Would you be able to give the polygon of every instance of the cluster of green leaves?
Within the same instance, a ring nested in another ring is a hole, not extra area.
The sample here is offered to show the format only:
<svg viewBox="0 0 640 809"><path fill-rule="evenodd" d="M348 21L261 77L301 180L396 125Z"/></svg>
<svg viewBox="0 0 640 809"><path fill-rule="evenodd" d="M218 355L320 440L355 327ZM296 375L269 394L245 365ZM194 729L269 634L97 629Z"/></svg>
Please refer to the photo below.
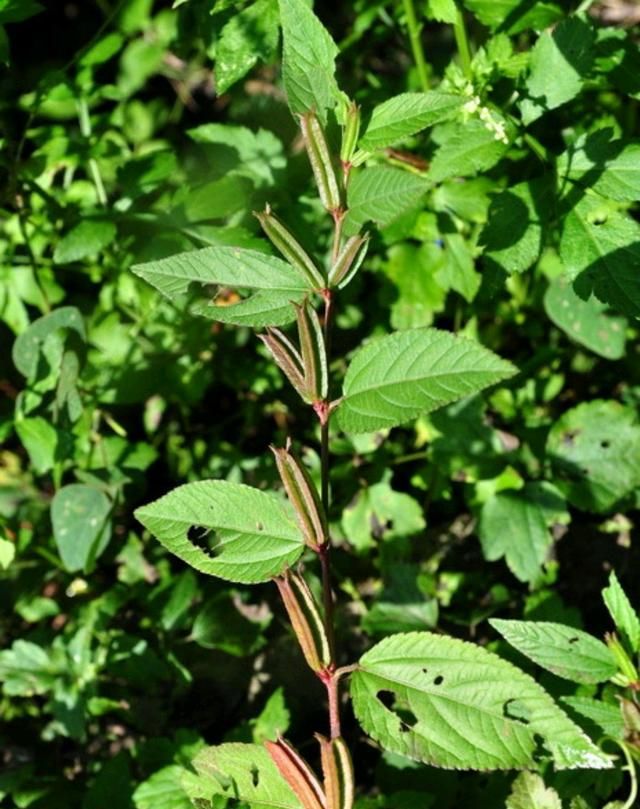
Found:
<svg viewBox="0 0 640 809"><path fill-rule="evenodd" d="M610 626L597 604L604 566L615 565L623 579L638 566L633 533L640 486L637 361L639 152L636 115L640 70L635 31L608 25L576 4L432 0L416 9L427 49L427 89L410 65L407 5L361 0L337 13L316 3L336 42L302 1L150 0L69 4L67 11L7 0L0 2L0 52L14 69L3 76L4 180L0 318L7 351L2 359L0 553L4 576L0 663L6 769L0 776L0 798L9 806L84 806L187 807L193 799L227 805L230 777L250 804L260 783L279 805L296 807L258 745L288 730L298 739L318 728L322 697L303 670L270 585L236 589L234 582L264 581L303 553L299 537L265 489L277 486L266 445L295 431L313 475L319 474L315 429L246 328L293 321L290 301L303 299L307 286L271 251L251 213L271 203L314 255L325 255L329 238L291 114L315 109L336 145L342 96L333 72L364 111L362 129L348 188L346 235L371 230L370 256L339 300L332 372L344 377L344 399L336 413L331 521L339 592L338 637L346 661L362 660L351 685L357 719L388 752L375 756L355 725L346 729L358 767L359 807L453 805L480 799L488 807L597 807L629 793L619 766L601 771L460 777L412 763L412 758L453 767L526 767L551 755L559 767L604 762L595 744L605 736L632 750L640 731L629 675L638 651L637 618L614 578L604 594L620 640L607 646L579 631L586 622L600 634ZM192 525L219 529L214 558L191 532L181 558L219 579L196 576L140 531L131 508L187 481L195 495L187 520L166 496L167 545L173 551ZM513 661L535 675L541 667L567 680L534 679L470 640L499 611L492 627L533 662ZM230 539L257 530L230 520L261 513L261 563ZM488 394L460 398L508 376L511 366L481 345L509 360L521 372ZM146 277L170 298L160 296L128 270L144 262ZM62 37L65 53L51 52L51 27ZM474 42L472 59L463 58L467 36Z"/></svg>

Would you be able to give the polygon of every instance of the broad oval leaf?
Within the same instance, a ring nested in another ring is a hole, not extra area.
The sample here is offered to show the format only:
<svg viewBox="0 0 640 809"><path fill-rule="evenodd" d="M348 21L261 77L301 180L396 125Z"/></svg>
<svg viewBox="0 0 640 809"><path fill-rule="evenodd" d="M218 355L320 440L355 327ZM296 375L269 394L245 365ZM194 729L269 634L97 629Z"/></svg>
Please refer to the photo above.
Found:
<svg viewBox="0 0 640 809"><path fill-rule="evenodd" d="M229 743L201 750L192 762L198 776L187 772L183 778L183 787L192 801L209 800L214 796L220 795L236 801L240 801L258 809L302 809L302 804L281 775L264 747L254 744Z"/></svg>
<svg viewBox="0 0 640 809"><path fill-rule="evenodd" d="M297 528L290 507L276 496L242 484L210 480L186 484L175 489L155 502L137 509L134 515L167 549L200 572L238 583L256 583L268 580L296 562L304 548L303 538Z"/></svg>
<svg viewBox="0 0 640 809"><path fill-rule="evenodd" d="M226 305L217 305L210 294L207 301L199 301L194 308L195 314L203 314L212 319L252 326L282 325L295 319L295 312L289 304L293 301L300 302L309 288L294 268L280 259L255 250L233 246L214 246L179 254L163 259L133 266L133 272L171 299L187 294L192 284L203 287L209 285L254 290L257 294L236 304Z"/></svg>
<svg viewBox="0 0 640 809"><path fill-rule="evenodd" d="M388 750L425 763L450 769L505 769L531 767L541 753L551 755L557 768L610 768L611 762L565 714L533 679L509 663L479 646L456 639L428 633L410 633L390 636L375 646L360 659L358 670L352 675L351 690L355 714L365 731ZM391 700L394 708L387 707Z"/></svg>
<svg viewBox="0 0 640 809"><path fill-rule="evenodd" d="M71 572L90 569L98 556L105 548L111 538L111 523L108 519L113 505L105 493L91 486L83 484L70 484L59 489L52 500L51 509L51 517L55 542L65 569Z"/></svg>
<svg viewBox="0 0 640 809"><path fill-rule="evenodd" d="M404 93L389 99L375 108L370 121L359 145L363 149L371 150L391 145L428 127L452 117L460 108L464 100L462 96L451 93L432 91L424 93Z"/></svg>
<svg viewBox="0 0 640 809"><path fill-rule="evenodd" d="M541 622L494 619L489 622L505 639L513 647L542 667L562 678L575 682L591 684L603 682L616 674L617 667L612 654L604 643L584 632L568 626L551 622Z"/></svg>
<svg viewBox="0 0 640 809"><path fill-rule="evenodd" d="M424 328L398 332L370 342L357 352L348 369L344 383L344 398L337 411L341 428L347 432L358 433L396 426L427 412L479 391L516 373L515 367L474 341L432 328Z"/></svg>
<svg viewBox="0 0 640 809"><path fill-rule="evenodd" d="M15 366L24 376L29 378L34 377L38 369L38 362L46 340L53 334L61 329L73 330L84 340L86 336L84 322L80 312L75 306L63 306L33 321L26 331L22 333L16 338L12 351L12 358Z"/></svg>
<svg viewBox="0 0 640 809"><path fill-rule="evenodd" d="M365 167L353 175L348 188L348 213L345 219L345 233L356 234L368 220L375 222L381 227L387 226L405 212L420 201L428 189L430 184L424 177L414 175L400 169L383 166Z"/></svg>

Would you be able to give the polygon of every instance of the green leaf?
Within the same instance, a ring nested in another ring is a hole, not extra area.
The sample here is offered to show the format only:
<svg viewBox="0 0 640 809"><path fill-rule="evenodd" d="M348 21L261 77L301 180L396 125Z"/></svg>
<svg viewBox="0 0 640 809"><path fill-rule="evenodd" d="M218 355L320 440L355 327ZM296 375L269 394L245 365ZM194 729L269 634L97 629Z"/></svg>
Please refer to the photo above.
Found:
<svg viewBox="0 0 640 809"><path fill-rule="evenodd" d="M44 7L39 3L34 0L0 0L0 24L19 22L23 21L43 11Z"/></svg>
<svg viewBox="0 0 640 809"><path fill-rule="evenodd" d="M481 22L491 28L513 34L518 33L528 28L539 30L545 29L563 16L564 12L562 7L559 3L546 1L531 3L524 3L520 0L463 0L465 6L476 15Z"/></svg>
<svg viewBox="0 0 640 809"><path fill-rule="evenodd" d="M265 61L271 58L277 46L278 40L278 11L277 0L258 0L232 16L222 29L216 48L215 64L216 92L220 95L227 92L231 86L241 79L260 61Z"/></svg>
<svg viewBox="0 0 640 809"><path fill-rule="evenodd" d="M515 367L474 341L435 329L426 328L398 332L370 342L357 351L348 369L344 382L344 397L338 409L338 417L341 428L348 432L359 433L397 426L418 416L488 387L516 373Z"/></svg>
<svg viewBox="0 0 640 809"><path fill-rule="evenodd" d="M241 484L210 480L186 484L175 489L155 502L136 510L135 516L167 549L200 572L241 583L254 583L268 580L296 562L304 548L303 539L295 524L295 520L291 509L274 495Z"/></svg>
<svg viewBox="0 0 640 809"><path fill-rule="evenodd" d="M578 508L599 513L608 512L618 503L631 494L640 483L640 428L635 411L614 401L596 400L582 404L566 412L552 428L547 439L547 454L552 463L555 483L571 503Z"/></svg>
<svg viewBox="0 0 640 809"><path fill-rule="evenodd" d="M66 570L73 572L80 570L88 571L108 543L111 535L111 525L108 519L112 508L112 503L104 493L93 487L82 484L71 484L57 490L51 505L51 515L54 539Z"/></svg>
<svg viewBox="0 0 640 809"><path fill-rule="evenodd" d="M359 143L360 148L372 150L392 145L428 127L453 117L460 108L464 99L461 95L436 91L421 93L405 93L391 98L374 108L370 121Z"/></svg>
<svg viewBox="0 0 640 809"><path fill-rule="evenodd" d="M599 700L583 697L561 697L561 702L581 716L596 724L603 733L616 739L622 739L624 731L624 722L619 704L610 704Z"/></svg>
<svg viewBox="0 0 640 809"><path fill-rule="evenodd" d="M191 800L211 800L212 796L220 795L234 801L246 802L254 809L302 809L302 805L278 770L264 747L254 744L238 744L232 743L204 749L194 759L193 766L198 774L198 779L189 778L189 783L183 782Z"/></svg>
<svg viewBox="0 0 640 809"><path fill-rule="evenodd" d="M506 802L506 809L562 809L562 803L558 794L554 789L546 787L543 780L537 773L523 772L513 782L511 792Z"/></svg>
<svg viewBox="0 0 640 809"><path fill-rule="evenodd" d="M454 24L457 19L457 8L455 0L428 0L428 16L439 22Z"/></svg>
<svg viewBox="0 0 640 809"><path fill-rule="evenodd" d="M520 581L532 582L539 578L553 542L550 527L555 523L567 523L569 518L564 500L554 487L546 483L528 483L522 489L502 491L489 498L483 505L479 527L479 534L485 559L493 561L504 557L509 568Z"/></svg>
<svg viewBox="0 0 640 809"><path fill-rule="evenodd" d="M640 263L640 225L630 217L606 207L606 203L600 205L597 198L589 197L580 201L566 216L560 242L560 255L568 273L574 282L574 290L584 299L588 299L592 293L601 301L622 313L636 318L640 317L640 275L635 269Z"/></svg>
<svg viewBox="0 0 640 809"><path fill-rule="evenodd" d="M15 430L28 453L33 471L39 474L44 474L53 468L58 456L65 453L60 453L61 440L61 434L48 420L39 416L24 418L15 421Z"/></svg>
<svg viewBox="0 0 640 809"><path fill-rule="evenodd" d="M613 655L605 644L583 631L557 623L493 619L488 622L504 637L507 642L544 669L573 682L592 684L604 682L616 674L617 666Z"/></svg>
<svg viewBox="0 0 640 809"><path fill-rule="evenodd" d="M154 286L165 296L171 299L187 294L192 283L201 286L212 285L230 286L234 288L258 290L257 294L235 304L219 305L212 301L199 301L194 308L195 313L207 316L212 320L258 326L283 324L295 320L295 311L290 305L291 301L300 302L308 289L297 271L284 261L254 250L230 246L216 246L180 254L164 259L134 266L132 271Z"/></svg>
<svg viewBox="0 0 640 809"><path fill-rule="evenodd" d="M584 301L575 293L569 279L563 275L553 280L545 292L544 303L546 313L556 326L566 333L571 339L607 359L614 360L623 358L625 351L627 320L623 317L609 314L608 307L593 296Z"/></svg>
<svg viewBox="0 0 640 809"><path fill-rule="evenodd" d="M408 209L418 204L429 187L429 183L423 178L399 169L379 166L365 168L355 173L349 185L348 194L348 214L345 220L345 231L350 235L358 232L367 221L374 221L381 227L387 226Z"/></svg>
<svg viewBox="0 0 640 809"><path fill-rule="evenodd" d="M469 245L463 236L458 233L447 233L443 235L444 247L444 264L436 274L437 282L446 289L452 289L457 292L468 302L472 302L479 289L481 282L481 276L475 269L474 257Z"/></svg>
<svg viewBox="0 0 640 809"><path fill-rule="evenodd" d="M55 310L33 321L27 330L18 336L14 343L12 351L12 357L14 364L21 374L29 379L36 376L39 361L46 339L60 329L68 329L76 332L84 340L86 336L84 322L80 312L76 307L66 306Z"/></svg>
<svg viewBox="0 0 640 809"><path fill-rule="evenodd" d="M520 183L494 197L489 208L488 221L479 239L485 248L485 255L509 273L522 272L532 266L538 259L541 253L549 210L553 201L550 186L545 177L536 180Z"/></svg>
<svg viewBox="0 0 640 809"><path fill-rule="evenodd" d="M96 256L115 240L117 233L117 229L113 222L97 220L84 220L67 233L57 244L54 251L53 259L56 264L69 263Z"/></svg>
<svg viewBox="0 0 640 809"><path fill-rule="evenodd" d="M211 649L218 649L236 657L245 657L255 652L265 644L263 632L270 620L251 620L239 610L235 600L229 592L223 592L206 602L196 615L191 632L191 639L204 648Z"/></svg>
<svg viewBox="0 0 640 809"><path fill-rule="evenodd" d="M613 130L609 127L596 131L579 139L572 147L561 155L557 161L557 170L560 178L571 181L597 192L603 196L621 202L632 202L640 200L640 142L629 143L619 140L612 140Z"/></svg>
<svg viewBox="0 0 640 809"><path fill-rule="evenodd" d="M185 775L184 767L177 765L171 765L162 768L153 774L136 788L132 797L136 809L193 809L193 805L182 784L182 780Z"/></svg>
<svg viewBox="0 0 640 809"><path fill-rule="evenodd" d="M640 620L618 580L614 570L610 572L609 585L602 592L603 599L617 630L628 644L632 652L640 652Z"/></svg>
<svg viewBox="0 0 640 809"><path fill-rule="evenodd" d="M368 551L376 546L380 540L390 541L419 534L426 527L422 508L416 500L406 493L394 491L388 482L384 481L362 489L343 512L342 525L349 544L359 553Z"/></svg>
<svg viewBox="0 0 640 809"><path fill-rule="evenodd" d="M304 114L313 110L324 124L327 120L326 111L334 107L339 95L339 91L335 78L335 59L338 54L338 48L329 34L307 3L303 0L279 0L280 12L283 35L283 78L289 106L293 114Z"/></svg>
<svg viewBox="0 0 640 809"><path fill-rule="evenodd" d="M557 768L609 768L611 762L556 705L551 698L531 677L478 645L431 633L410 633L391 636L375 646L362 657L351 679L351 693L356 717L366 732L387 750L429 764L450 769L503 769L532 766L540 753L539 744L552 756ZM395 699L394 709L386 707L391 698Z"/></svg>
<svg viewBox="0 0 640 809"><path fill-rule="evenodd" d="M580 93L585 78L593 63L595 36L593 30L583 19L575 16L563 19L551 32L544 32L537 41L531 53L530 72L526 85L530 98L523 100L521 107L525 124L531 123L547 111L554 109L571 100Z"/></svg>
<svg viewBox="0 0 640 809"><path fill-rule="evenodd" d="M51 690L59 673L52 661L48 652L40 646L32 642L19 639L14 642L10 649L0 650L0 680L4 682L3 690L6 695L21 696L25 697L40 694L44 694Z"/></svg>
<svg viewBox="0 0 640 809"><path fill-rule="evenodd" d="M438 140L441 144L435 153L428 174L429 179L438 183L453 177L465 177L486 171L497 163L509 149L509 145L496 138L495 132L478 119L474 118L465 123L447 126L443 129L444 134L439 134Z"/></svg>
<svg viewBox="0 0 640 809"><path fill-rule="evenodd" d="M254 187L248 178L230 174L222 178L189 188L186 198L178 207L178 211L190 223L226 218L239 211L249 207Z"/></svg>
<svg viewBox="0 0 640 809"><path fill-rule="evenodd" d="M0 537L0 568L5 570L10 566L14 559L16 554L16 546L14 542Z"/></svg>

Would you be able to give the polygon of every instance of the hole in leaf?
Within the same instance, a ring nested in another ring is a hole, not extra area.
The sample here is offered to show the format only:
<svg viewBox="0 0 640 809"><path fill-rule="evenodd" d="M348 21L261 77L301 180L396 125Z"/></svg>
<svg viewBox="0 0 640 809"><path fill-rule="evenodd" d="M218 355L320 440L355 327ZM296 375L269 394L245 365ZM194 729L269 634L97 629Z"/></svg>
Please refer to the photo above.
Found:
<svg viewBox="0 0 640 809"><path fill-rule="evenodd" d="M387 690L383 690L378 692L376 696L383 706L391 710L395 703L395 696L393 692Z"/></svg>
<svg viewBox="0 0 640 809"><path fill-rule="evenodd" d="M580 638L576 637L571 637L568 642L571 644L574 644L578 642Z"/></svg>
<svg viewBox="0 0 640 809"><path fill-rule="evenodd" d="M601 448L604 449L608 449L610 446L610 441L606 440L602 440L600 443Z"/></svg>
<svg viewBox="0 0 640 809"><path fill-rule="evenodd" d="M562 445L569 447L573 446L575 442L575 438L580 434L580 430L569 430L564 433L562 437Z"/></svg>
<svg viewBox="0 0 640 809"><path fill-rule="evenodd" d="M256 524L256 528L258 531L262 531L264 530L264 526L261 522L257 522Z"/></svg>
<svg viewBox="0 0 640 809"><path fill-rule="evenodd" d="M439 675L434 678L433 683L434 685L438 686L442 684L445 678L441 675Z"/></svg>
<svg viewBox="0 0 640 809"><path fill-rule="evenodd" d="M582 475L587 476L588 476L590 472L588 468L587 467L583 467L581 470Z"/></svg>
<svg viewBox="0 0 640 809"><path fill-rule="evenodd" d="M396 713L400 720L400 732L405 733L410 732L417 723L418 719L413 713L413 712L407 709L397 710Z"/></svg>
<svg viewBox="0 0 640 809"><path fill-rule="evenodd" d="M220 550L220 541L216 539L216 535L213 530L204 526L192 525L187 532L187 537L191 544L205 552L210 557L215 558L218 554Z"/></svg>
<svg viewBox="0 0 640 809"><path fill-rule="evenodd" d="M256 788L259 786L260 777L258 768L254 765L251 769L251 778L253 787Z"/></svg>
<svg viewBox="0 0 640 809"><path fill-rule="evenodd" d="M425 674L429 673L428 672L428 670L426 667L422 669L422 672Z"/></svg>
<svg viewBox="0 0 640 809"><path fill-rule="evenodd" d="M525 705L516 698L513 698L506 701L503 706L503 716L511 720L516 721L524 725L530 724L529 715L529 711Z"/></svg>

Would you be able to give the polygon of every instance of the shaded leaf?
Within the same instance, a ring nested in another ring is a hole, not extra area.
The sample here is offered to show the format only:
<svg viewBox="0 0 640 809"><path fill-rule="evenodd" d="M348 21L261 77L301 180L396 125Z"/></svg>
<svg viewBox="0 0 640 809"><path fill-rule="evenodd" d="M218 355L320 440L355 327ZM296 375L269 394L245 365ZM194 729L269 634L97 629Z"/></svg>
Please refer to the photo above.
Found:
<svg viewBox="0 0 640 809"><path fill-rule="evenodd" d="M86 220L79 223L60 240L56 246L53 257L56 264L60 264L73 262L96 256L115 240L117 232L116 225L109 221L93 220Z"/></svg>
<svg viewBox="0 0 640 809"><path fill-rule="evenodd" d="M476 15L481 22L491 28L514 34L529 28L540 30L545 29L563 16L564 12L561 4L547 0L533 3L524 3L520 0L463 0L465 6Z"/></svg>
<svg viewBox="0 0 640 809"><path fill-rule="evenodd" d="M82 484L71 484L57 490L51 505L51 516L54 538L63 563L66 569L71 572L90 569L97 558L107 545L111 535L111 526L109 520L112 504L108 497L96 488Z"/></svg>
<svg viewBox="0 0 640 809"><path fill-rule="evenodd" d="M446 126L444 133L439 135L438 140L441 144L435 153L427 177L435 183L454 177L466 177L485 171L495 165L509 149L509 145L496 138L495 132L478 119L474 118L465 123L453 126Z"/></svg>
<svg viewBox="0 0 640 809"><path fill-rule="evenodd" d="M539 577L553 541L550 528L554 522L569 522L564 499L550 483L527 483L522 489L501 491L488 499L483 506L478 530L485 558L492 562L504 556L509 569L521 581L532 582Z"/></svg>
<svg viewBox="0 0 640 809"><path fill-rule="evenodd" d="M611 704L598 700L585 697L570 696L561 698L561 702L581 716L596 724L599 729L607 735L613 738L622 739L624 730L624 723L619 704Z"/></svg>
<svg viewBox="0 0 640 809"><path fill-rule="evenodd" d="M617 630L628 644L632 652L640 652L640 619L631 604L625 592L620 584L614 571L611 571L609 579L609 584L602 592L603 599Z"/></svg>
<svg viewBox="0 0 640 809"><path fill-rule="evenodd" d="M546 313L556 326L566 333L571 339L604 358L613 360L622 358L625 353L626 333L627 321L624 317L608 314L608 307L593 296L584 301L575 293L569 279L565 276L560 276L551 282L545 293L544 302Z"/></svg>
<svg viewBox="0 0 640 809"><path fill-rule="evenodd" d="M547 439L547 453L553 466L555 483L573 505L579 508L600 513L608 511L640 485L640 429L635 412L614 401L597 400L584 403L568 411L553 426Z"/></svg>
<svg viewBox="0 0 640 809"><path fill-rule="evenodd" d="M260 61L270 59L278 44L278 13L277 0L257 0L242 10L234 14L222 29L216 48L215 70L216 90L219 95L227 92L231 86L241 79Z"/></svg>
<svg viewBox="0 0 640 809"><path fill-rule="evenodd" d="M506 809L562 809L562 803L558 794L554 789L546 787L543 780L537 773L523 772L513 782L511 792L506 802Z"/></svg>
<svg viewBox="0 0 640 809"><path fill-rule="evenodd" d="M27 378L33 378L36 374L40 355L43 349L43 345L48 337L60 329L68 329L73 330L84 340L86 336L84 322L80 312L76 307L68 306L59 308L33 321L26 331L19 335L14 342L12 350L12 359L17 369Z"/></svg>

